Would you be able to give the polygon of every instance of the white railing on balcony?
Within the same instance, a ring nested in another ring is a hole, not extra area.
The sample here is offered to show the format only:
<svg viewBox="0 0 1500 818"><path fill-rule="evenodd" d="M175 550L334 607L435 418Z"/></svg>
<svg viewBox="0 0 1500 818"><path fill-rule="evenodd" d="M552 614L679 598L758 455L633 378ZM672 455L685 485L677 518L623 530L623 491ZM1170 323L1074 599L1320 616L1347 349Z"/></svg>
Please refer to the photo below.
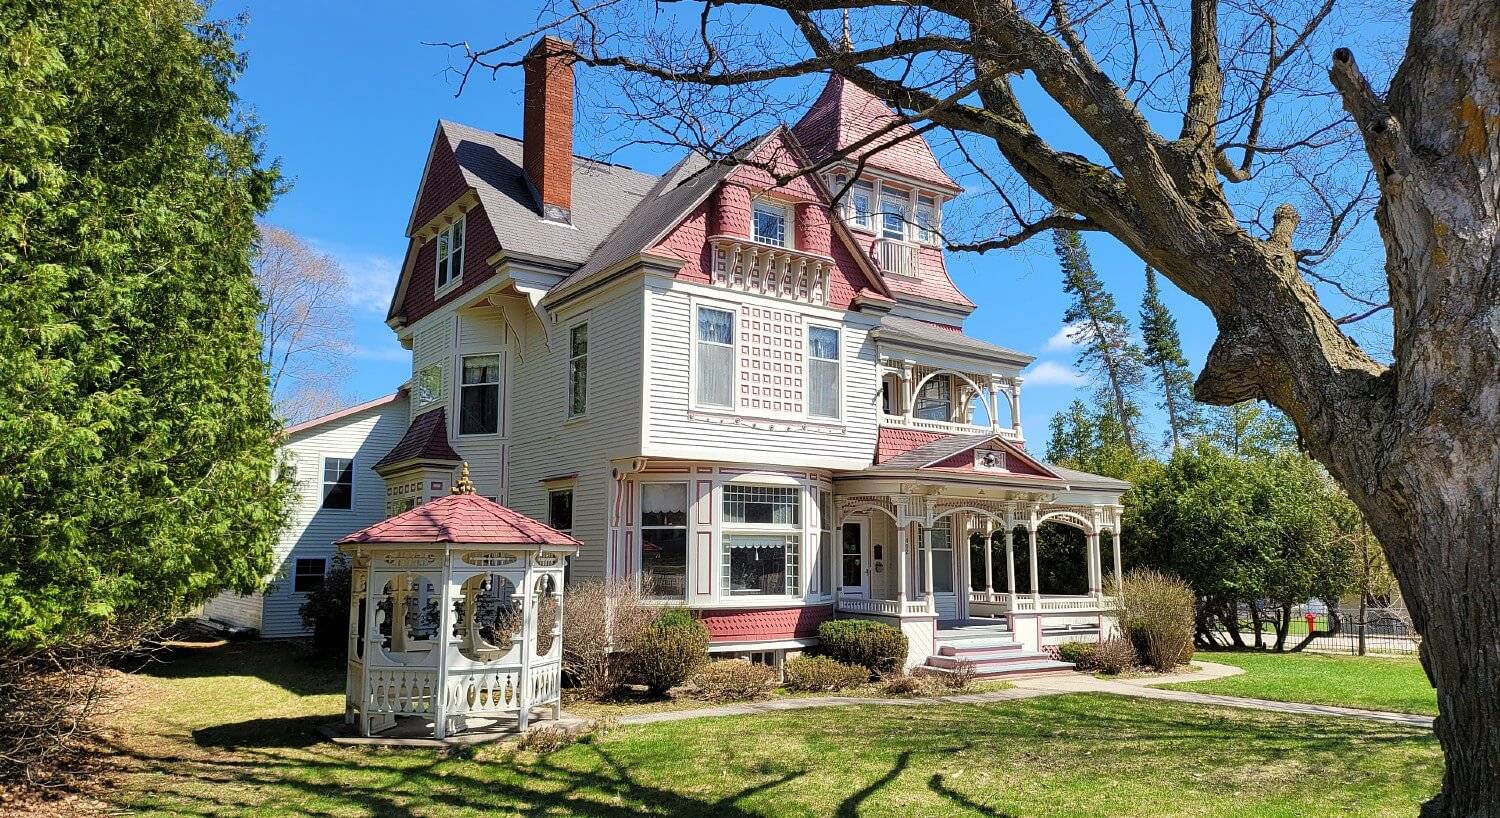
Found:
<svg viewBox="0 0 1500 818"><path fill-rule="evenodd" d="M917 277L917 246L899 241L881 238L877 241L875 254L877 263L883 272L912 277Z"/></svg>
<svg viewBox="0 0 1500 818"><path fill-rule="evenodd" d="M743 238L716 236L709 238L713 253L712 283L732 289L817 305L827 305L830 273L833 265L833 259L788 248L756 243Z"/></svg>
<svg viewBox="0 0 1500 818"><path fill-rule="evenodd" d="M978 590L970 592L970 610L1003 613L1069 613L1106 611L1118 609L1115 597L1084 595L1042 595L1038 597L1023 593L1011 594L999 591L991 592Z"/></svg>
<svg viewBox="0 0 1500 818"><path fill-rule="evenodd" d="M882 414L880 420L881 424L889 427L908 428L946 433L969 434L991 431L989 426L948 422L898 415ZM1003 438L1014 440L1019 439L1013 428L1001 427L995 433Z"/></svg>
<svg viewBox="0 0 1500 818"><path fill-rule="evenodd" d="M855 613L899 617L903 615L923 615L931 613L925 599L907 600L903 602L899 600L852 597L839 597L837 611L844 613Z"/></svg>

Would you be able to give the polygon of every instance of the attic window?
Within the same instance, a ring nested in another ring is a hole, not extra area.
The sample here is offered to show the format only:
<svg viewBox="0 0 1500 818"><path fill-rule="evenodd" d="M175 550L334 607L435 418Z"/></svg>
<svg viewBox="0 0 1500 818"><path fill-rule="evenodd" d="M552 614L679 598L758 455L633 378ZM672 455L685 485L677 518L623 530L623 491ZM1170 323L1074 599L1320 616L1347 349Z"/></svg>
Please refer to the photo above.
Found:
<svg viewBox="0 0 1500 818"><path fill-rule="evenodd" d="M849 211L852 224L857 227L870 229L872 225L872 203L874 195L874 187L871 182L857 179L851 187L849 193Z"/></svg>
<svg viewBox="0 0 1500 818"><path fill-rule="evenodd" d="M436 287L440 290L461 280L463 272L465 233L465 217L461 216L458 220L441 231L437 236L436 271Z"/></svg>
<svg viewBox="0 0 1500 818"><path fill-rule="evenodd" d="M762 201L753 204L752 237L755 242L781 247L787 246L787 210L785 206Z"/></svg>
<svg viewBox="0 0 1500 818"><path fill-rule="evenodd" d="M937 209L934 197L921 193L917 198L915 217L917 236L918 240L924 243L934 243L937 238Z"/></svg>

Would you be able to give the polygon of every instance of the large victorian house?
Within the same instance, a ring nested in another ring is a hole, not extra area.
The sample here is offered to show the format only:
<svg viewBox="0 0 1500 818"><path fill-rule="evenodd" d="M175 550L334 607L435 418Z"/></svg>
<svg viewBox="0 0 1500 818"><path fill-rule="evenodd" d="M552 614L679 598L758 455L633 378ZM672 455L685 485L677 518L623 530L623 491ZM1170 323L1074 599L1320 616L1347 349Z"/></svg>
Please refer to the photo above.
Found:
<svg viewBox="0 0 1500 818"><path fill-rule="evenodd" d="M411 377L399 395L296 428L293 445L307 513L287 544L287 579L264 601L267 621L277 593L294 611L296 576L313 573L338 536L446 494L460 462L467 462L478 492L573 535L585 544L568 569L571 578L618 577L638 581L650 596L691 607L713 634L712 650L772 661L814 642L818 623L835 616L875 617L904 629L912 644L911 663L949 664L966 654L992 672L1049 668L1039 648L1109 628L1102 576L1118 569L1121 481L1048 465L1029 453L1020 420L1021 373L1032 357L963 334L973 305L951 281L937 235L945 204L960 192L923 140L881 102L835 75L796 125L772 129L723 163L690 155L659 177L572 154L573 68L566 43L546 38L527 57L523 140L449 122L438 123L407 226L408 249L387 322L411 355ZM1083 530L1082 594L1044 594L1029 544L1049 520ZM844 155L818 172L778 183L790 170Z"/></svg>

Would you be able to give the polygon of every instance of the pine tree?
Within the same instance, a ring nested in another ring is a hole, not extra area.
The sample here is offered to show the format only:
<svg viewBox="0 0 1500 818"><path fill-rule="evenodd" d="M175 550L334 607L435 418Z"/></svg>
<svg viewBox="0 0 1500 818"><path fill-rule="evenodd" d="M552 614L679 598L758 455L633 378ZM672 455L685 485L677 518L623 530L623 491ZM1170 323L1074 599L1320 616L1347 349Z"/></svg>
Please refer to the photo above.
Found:
<svg viewBox="0 0 1500 818"><path fill-rule="evenodd" d="M1145 269L1146 283L1140 314L1145 364L1151 371L1161 395L1160 406L1167 415L1169 427L1168 438L1172 448L1177 448L1195 431L1201 421L1200 408L1192 396L1192 376L1183 353L1175 319L1161 300L1155 270L1148 264Z"/></svg>
<svg viewBox="0 0 1500 818"><path fill-rule="evenodd" d="M1054 245L1064 274L1064 291L1073 296L1073 302L1065 313L1063 321L1081 347L1077 362L1080 368L1101 377L1097 398L1101 404L1110 405L1128 448L1134 455L1140 453L1137 443L1141 411L1135 397L1145 380L1142 352L1130 341L1128 321L1093 269L1089 254L1080 234L1075 231L1053 230Z"/></svg>
<svg viewBox="0 0 1500 818"><path fill-rule="evenodd" d="M1051 435L1046 452L1046 458L1050 463L1119 479L1127 479L1142 461L1126 443L1123 428L1109 406L1092 411L1083 401L1075 399L1067 409L1054 415L1050 422Z"/></svg>
<svg viewBox="0 0 1500 818"><path fill-rule="evenodd" d="M179 0L53 0L0 5L0 250L0 539L0 651L26 651L88 636L118 623L159 622L223 590L252 591L273 568L272 546L284 519L287 491L272 480L279 427L273 417L256 325L260 302L249 267L256 217L270 202L278 176L259 156L255 124L239 116L232 87L243 66L231 27L203 19L203 7Z"/></svg>

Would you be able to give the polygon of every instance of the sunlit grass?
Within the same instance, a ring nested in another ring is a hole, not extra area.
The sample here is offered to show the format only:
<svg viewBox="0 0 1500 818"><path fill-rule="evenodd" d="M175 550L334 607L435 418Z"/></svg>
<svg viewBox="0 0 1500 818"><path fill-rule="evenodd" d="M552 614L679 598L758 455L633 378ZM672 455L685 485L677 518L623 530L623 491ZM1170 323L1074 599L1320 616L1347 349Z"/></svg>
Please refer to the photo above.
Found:
<svg viewBox="0 0 1500 818"><path fill-rule="evenodd" d="M1312 653L1276 653L1253 651L1216 651L1197 654L1199 659L1245 668L1246 673L1213 681L1191 682L1162 686L1172 689L1284 701L1433 715L1437 713L1436 695L1417 659L1342 656Z"/></svg>

